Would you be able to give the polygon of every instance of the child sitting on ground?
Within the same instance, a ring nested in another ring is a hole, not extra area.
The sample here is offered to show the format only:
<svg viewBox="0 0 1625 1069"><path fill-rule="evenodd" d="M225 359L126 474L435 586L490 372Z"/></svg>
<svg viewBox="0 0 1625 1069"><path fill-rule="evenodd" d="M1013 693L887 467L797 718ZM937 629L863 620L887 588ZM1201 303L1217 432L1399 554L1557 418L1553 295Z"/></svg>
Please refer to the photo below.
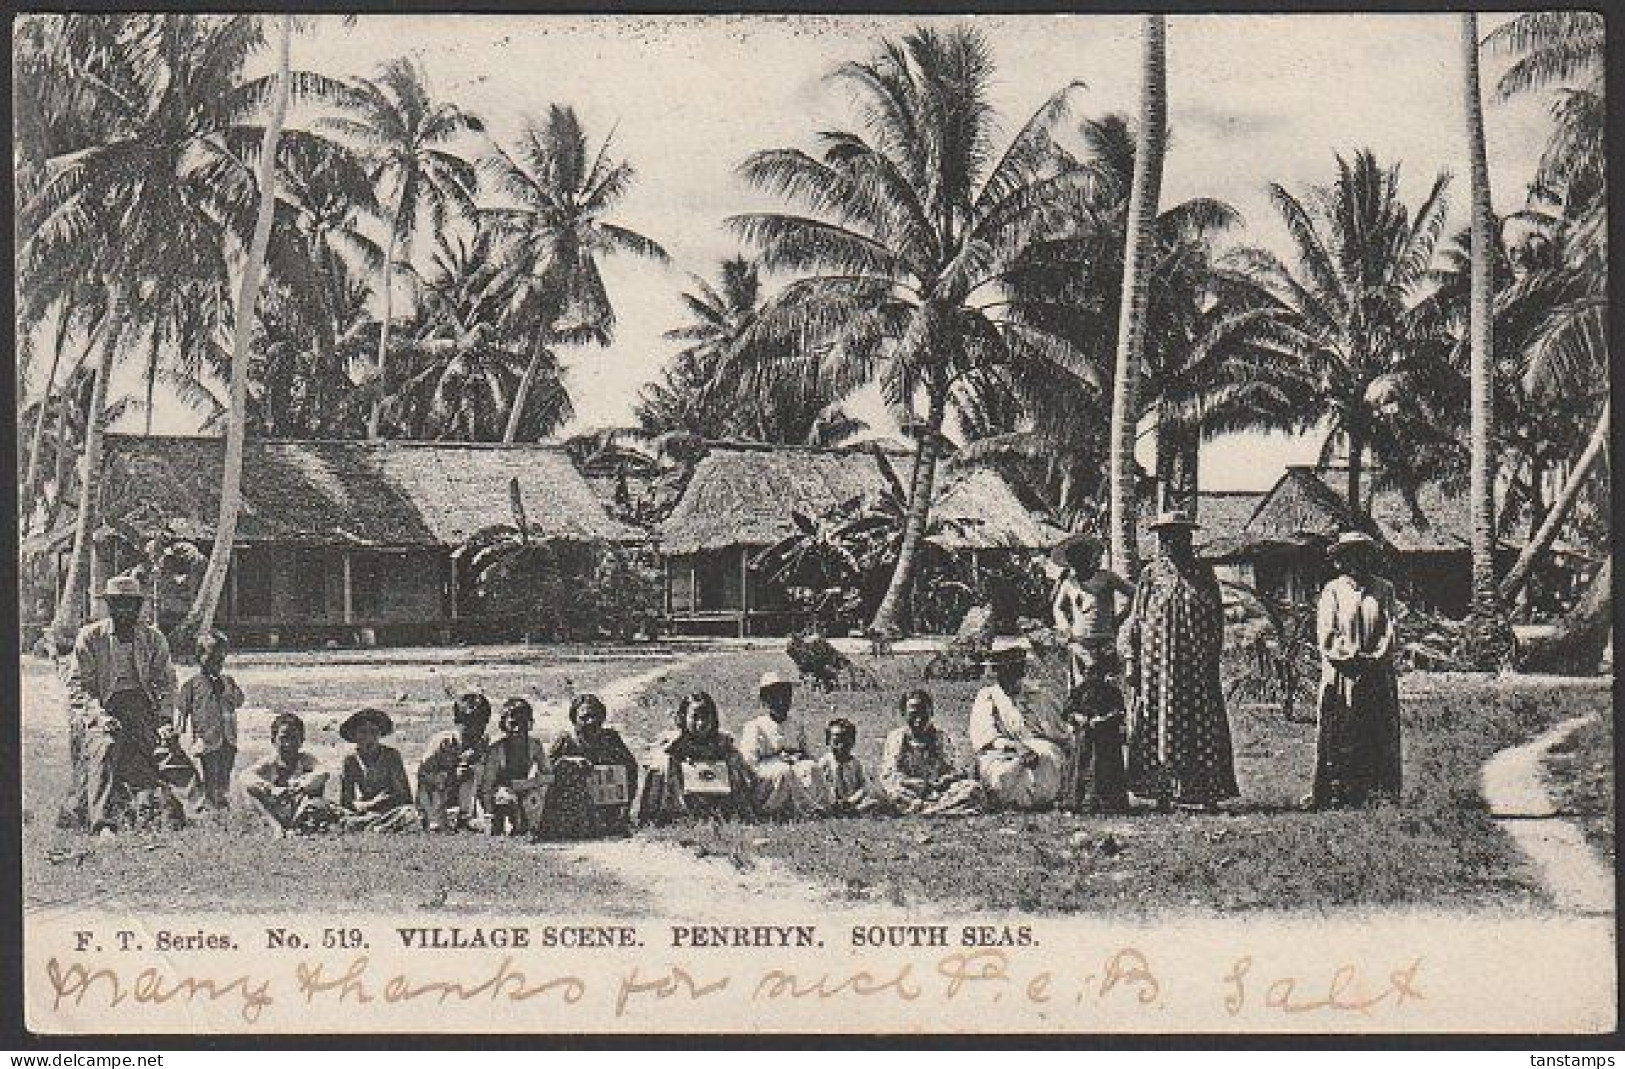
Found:
<svg viewBox="0 0 1625 1069"><path fill-rule="evenodd" d="M469 692L456 699L453 711L455 729L440 733L430 740L418 769L418 804L428 831L452 831L475 827L479 820L479 792L485 778L484 768L490 746L486 733L491 714L490 702L483 694Z"/></svg>
<svg viewBox="0 0 1625 1069"><path fill-rule="evenodd" d="M830 720L826 728L826 743L829 751L819 759L818 766L827 783L832 802L824 813L838 816L875 815L885 808L885 801L872 787L861 761L853 755L857 734L856 726L844 717Z"/></svg>
<svg viewBox="0 0 1625 1069"><path fill-rule="evenodd" d="M270 728L274 754L248 771L244 781L245 794L279 834L305 834L323 831L337 823L341 815L337 807L322 798L329 778L327 773L319 771L314 757L302 749L307 734L301 717L291 713L280 713L274 719Z"/></svg>
<svg viewBox="0 0 1625 1069"><path fill-rule="evenodd" d="M529 702L515 696L504 702L499 722L502 735L493 745L486 763L482 799L490 819L489 834L498 836L534 834L539 830L549 788L553 778L547 753L542 741L531 734L535 714Z"/></svg>

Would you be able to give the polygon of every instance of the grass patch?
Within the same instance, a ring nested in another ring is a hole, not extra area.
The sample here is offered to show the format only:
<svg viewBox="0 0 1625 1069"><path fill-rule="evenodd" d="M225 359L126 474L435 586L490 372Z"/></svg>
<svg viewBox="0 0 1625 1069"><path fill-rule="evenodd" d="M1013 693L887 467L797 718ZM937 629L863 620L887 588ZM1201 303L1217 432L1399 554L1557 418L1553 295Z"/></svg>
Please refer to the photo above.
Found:
<svg viewBox="0 0 1625 1069"><path fill-rule="evenodd" d="M1607 688L1542 688L1532 684L1458 678L1434 687L1418 676L1404 705L1406 790L1403 806L1313 815L1292 808L1309 787L1314 751L1314 726L1288 722L1273 708L1245 708L1231 711L1242 800L1233 815L1086 817L1057 813L991 815L965 819L836 820L743 828L672 828L653 832L699 852L727 856L742 868L765 857L844 889L851 898L896 902L947 901L975 908L1046 912L1298 909L1356 906L1520 907L1544 902L1537 878L1507 838L1490 822L1478 793L1479 769L1495 751L1526 740L1563 718L1610 705ZM813 727L829 716L844 715L859 725L859 753L873 768L885 732L896 724L896 694L919 683L920 657L896 656L878 662L883 691L826 695L803 692L797 705ZM735 730L752 708L755 672L781 665L779 656L761 652L676 672L645 698L661 711L690 689L709 689L723 707L725 724ZM963 740L975 683L934 685L939 723Z"/></svg>
<svg viewBox="0 0 1625 1069"><path fill-rule="evenodd" d="M1579 823L1589 843L1612 865L1616 857L1613 760L1614 754L1613 719L1610 710L1605 716L1585 724L1548 752L1545 769L1556 804Z"/></svg>

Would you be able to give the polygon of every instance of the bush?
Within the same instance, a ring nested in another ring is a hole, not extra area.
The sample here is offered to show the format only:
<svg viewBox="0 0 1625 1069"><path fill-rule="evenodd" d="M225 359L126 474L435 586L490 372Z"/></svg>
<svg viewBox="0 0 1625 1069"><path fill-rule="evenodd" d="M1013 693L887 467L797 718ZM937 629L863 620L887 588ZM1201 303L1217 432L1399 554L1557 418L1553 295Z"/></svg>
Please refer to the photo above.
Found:
<svg viewBox="0 0 1625 1069"><path fill-rule="evenodd" d="M514 541L482 561L474 581L475 599L482 615L507 619L528 640L562 641L603 638L628 639L640 632L650 632L659 615L662 587L658 574L651 566L618 547L592 544Z"/></svg>

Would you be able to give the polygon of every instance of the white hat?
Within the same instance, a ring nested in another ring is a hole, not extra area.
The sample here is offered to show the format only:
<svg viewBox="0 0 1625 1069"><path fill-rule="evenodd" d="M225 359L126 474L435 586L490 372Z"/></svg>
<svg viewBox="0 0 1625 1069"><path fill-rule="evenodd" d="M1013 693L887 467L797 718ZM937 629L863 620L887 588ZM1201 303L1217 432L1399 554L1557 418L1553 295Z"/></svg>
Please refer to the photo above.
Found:
<svg viewBox="0 0 1625 1069"><path fill-rule="evenodd" d="M1181 527L1191 529L1199 528L1200 524L1186 512L1169 510L1161 512L1146 524L1147 528L1154 531L1159 529L1173 527Z"/></svg>
<svg viewBox="0 0 1625 1069"><path fill-rule="evenodd" d="M762 674L758 683L758 694L776 686L793 687L794 681L786 675L776 671L769 671Z"/></svg>
<svg viewBox="0 0 1625 1069"><path fill-rule="evenodd" d="M105 586L103 595L104 599L118 598L144 600L145 592L139 580L132 576L120 575L108 579Z"/></svg>
<svg viewBox="0 0 1625 1069"><path fill-rule="evenodd" d="M1328 555L1334 557L1354 548L1378 549L1378 544L1374 538L1364 532L1355 530L1342 533L1328 549Z"/></svg>

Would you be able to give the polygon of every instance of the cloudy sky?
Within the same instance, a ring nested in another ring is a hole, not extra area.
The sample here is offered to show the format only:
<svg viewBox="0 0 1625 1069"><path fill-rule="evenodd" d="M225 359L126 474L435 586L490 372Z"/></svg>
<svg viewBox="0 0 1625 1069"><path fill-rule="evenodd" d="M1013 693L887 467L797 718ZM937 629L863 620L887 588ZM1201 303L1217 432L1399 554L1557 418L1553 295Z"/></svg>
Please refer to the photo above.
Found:
<svg viewBox="0 0 1625 1069"><path fill-rule="evenodd" d="M498 142L509 137L522 117L558 102L574 105L595 137L614 129L616 152L636 165L639 179L617 220L659 240L673 256L673 266L610 262L604 272L621 320L616 341L608 350L581 350L566 356L581 428L628 422L637 391L675 350L661 333L684 320L678 296L690 272L708 273L738 246L721 223L731 213L768 205L735 177L736 164L757 148L810 146L815 131L857 123L847 90L826 77L839 62L870 56L879 40L921 24L971 21L985 33L998 63L995 103L1010 132L1061 84L1081 79L1076 114L1134 113L1137 98L1138 18L1077 15L910 18L855 16L644 17L366 16L350 27L319 19L295 39L295 66L336 75L369 75L391 57L410 53L424 64L434 93L480 113ZM1370 146L1382 161L1402 161L1405 194L1414 202L1441 169L1457 174L1451 226L1463 224L1466 198L1458 19L1455 15L1290 15L1282 16L1179 16L1168 19L1170 151L1165 164L1164 202L1200 195L1228 199L1245 216L1244 242L1283 249L1284 234L1266 198L1266 183L1276 180L1295 190L1330 180L1334 153ZM1547 124L1538 99L1488 107L1487 132L1496 209L1520 206ZM1203 486L1214 488L1267 486L1287 461L1312 459L1315 444L1247 436L1216 443L1204 452ZM158 427L179 433L195 429L196 419L175 404L159 414ZM865 416L882 421L878 406L866 398L857 406ZM1484 70L1488 87L1502 66L1492 58ZM1488 15L1481 22L1484 33L1508 16Z"/></svg>

